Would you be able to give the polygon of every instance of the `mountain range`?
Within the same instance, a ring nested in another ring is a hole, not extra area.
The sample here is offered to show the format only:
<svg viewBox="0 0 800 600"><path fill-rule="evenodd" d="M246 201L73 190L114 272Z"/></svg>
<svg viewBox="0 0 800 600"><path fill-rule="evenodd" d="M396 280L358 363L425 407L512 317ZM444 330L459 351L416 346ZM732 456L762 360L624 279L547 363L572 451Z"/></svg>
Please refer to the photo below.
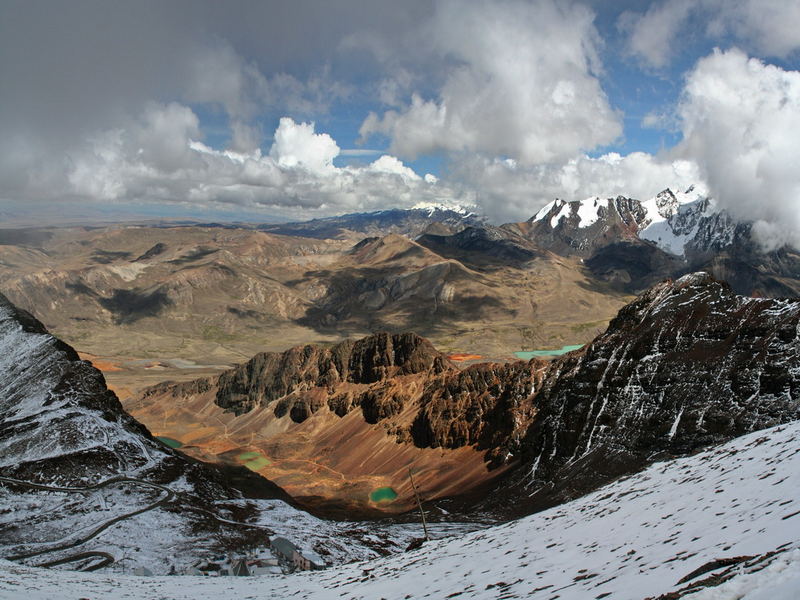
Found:
<svg viewBox="0 0 800 600"><path fill-rule="evenodd" d="M183 568L202 555L254 547L276 533L295 537L335 564L400 551L416 531L412 510L418 491L439 536L523 517L521 521L424 547L420 553L364 567L359 584L348 567L311 580L306 591L283 582L271 592L320 598L339 585L359 594L395 597L399 582L428 574L438 553L449 567L431 582L433 593L512 598L541 592L562 597L612 597L622 589L674 598L745 575L758 579L763 568L795 569L790 503L791 468L792 436L800 411L800 263L790 246L764 252L750 223L738 222L697 188L640 201L623 197L551 203L526 222L494 226L472 213L431 208L357 215L275 226L138 226L0 231L0 308L0 497L0 552L20 564L89 570L118 567L127 560L166 574L165 554L176 553L170 568ZM471 564L467 554L505 552L526 568L535 549L503 535L530 537L540 532L551 555L536 575L491 560L485 573L498 579L481 588L460 565ZM761 529L687 536L713 506L724 529L749 519ZM576 570L565 545L601 549L606 561ZM613 550L592 536L592 527L626 531L623 544ZM686 570L679 584L645 585L638 575L648 570L667 576ZM767 505L755 504L757 482L774 476L775 488ZM587 529L579 538L557 537L551 521L570 529L583 519ZM626 525L643 510L662 511L661 522ZM698 494L707 508L687 511L682 494ZM648 480L668 490L664 503L649 498ZM638 557L639 543L643 539L660 565ZM0 568L23 577L26 568L0 563ZM369 519L354 525L318 518ZM682 545L673 554L653 547ZM599 580L612 566L620 575ZM401 565L409 557L421 570Z"/></svg>

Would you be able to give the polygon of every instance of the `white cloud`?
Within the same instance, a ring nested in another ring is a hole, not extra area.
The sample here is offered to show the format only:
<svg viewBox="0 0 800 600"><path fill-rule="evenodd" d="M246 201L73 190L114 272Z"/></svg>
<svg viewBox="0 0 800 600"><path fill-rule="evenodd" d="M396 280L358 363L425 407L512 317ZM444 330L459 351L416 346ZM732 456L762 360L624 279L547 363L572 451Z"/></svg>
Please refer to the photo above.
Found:
<svg viewBox="0 0 800 600"><path fill-rule="evenodd" d="M761 222L757 229L765 246L773 248L788 242L800 248L800 172L797 158L800 154L800 72L788 71L747 56L739 50L718 51L700 60L689 75L678 112L681 120L684 139L676 150L697 162L713 196L739 218Z"/></svg>
<svg viewBox="0 0 800 600"><path fill-rule="evenodd" d="M672 57L676 46L681 46L681 37L679 31L689 17L691 11L695 9L702 0L671 0L660 4L652 4L644 14L640 15L630 12L623 13L620 19L621 29L629 34L628 45L629 52L642 58L645 63L653 67L664 67Z"/></svg>
<svg viewBox="0 0 800 600"><path fill-rule="evenodd" d="M339 148L335 141L327 134L315 134L313 123L306 123L296 124L291 118L283 117L280 121L270 153L270 157L281 167L286 168L302 167L312 172L320 174L334 170L333 160L339 153Z"/></svg>
<svg viewBox="0 0 800 600"><path fill-rule="evenodd" d="M139 119L127 123L126 127L103 132L93 137L85 148L73 155L67 181L61 185L80 198L110 202L143 201L180 204L187 201L206 208L224 205L237 205L248 208L262 208L272 213L294 218L305 218L394 207L412 207L420 201L447 204L471 204L471 192L439 184L433 179L421 177L395 157L385 154L367 166L338 168L332 164L340 149L328 134L315 132L313 123L297 123L289 118L282 118L275 133L275 142L266 156L258 149L248 152L214 149L196 139L200 133L196 115L187 107L173 103L168 105L151 105Z"/></svg>
<svg viewBox="0 0 800 600"><path fill-rule="evenodd" d="M708 26L708 33L719 36L729 34L752 48L756 52L767 56L786 57L800 48L800 3L794 0L704 0L711 12L711 19Z"/></svg>
<svg viewBox="0 0 800 600"><path fill-rule="evenodd" d="M628 51L651 67L660 68L665 66L686 47L693 43L694 27L701 26L704 34L720 42L731 38L740 46L756 54L785 58L800 49L800 2L784 0L667 0L657 4L653 4L642 14L631 12L622 13L619 24L622 30L628 33Z"/></svg>
<svg viewBox="0 0 800 600"><path fill-rule="evenodd" d="M369 170L376 173L395 174L409 180L415 181L421 178L411 168L407 167L398 158L388 155L383 155L368 166Z"/></svg>
<svg viewBox="0 0 800 600"><path fill-rule="evenodd" d="M267 77L261 71L255 63L247 61L227 43L220 42L201 47L190 61L187 69L188 73L183 96L187 102L220 106L227 114L232 134L229 146L233 150L240 152L250 152L259 147L262 141L261 130L252 123L262 109L279 106L288 112L307 115L325 113L333 102L346 97L350 92L349 87L343 83L332 81L328 70L324 69L302 81L291 75L279 72Z"/></svg>
<svg viewBox="0 0 800 600"><path fill-rule="evenodd" d="M619 115L612 110L598 80L593 73L599 66L597 55L598 36L593 24L593 13L583 5L545 0L530 2L465 3L448 0L440 4L428 32L437 54L447 62L446 75L435 99L428 99L416 92L401 109L387 111L382 116L371 113L361 126L362 139L377 133L387 135L391 140L390 152L407 158L438 151L471 152L513 157L527 164L564 160L583 150L614 141L622 132ZM394 94L386 94L395 103Z"/></svg>

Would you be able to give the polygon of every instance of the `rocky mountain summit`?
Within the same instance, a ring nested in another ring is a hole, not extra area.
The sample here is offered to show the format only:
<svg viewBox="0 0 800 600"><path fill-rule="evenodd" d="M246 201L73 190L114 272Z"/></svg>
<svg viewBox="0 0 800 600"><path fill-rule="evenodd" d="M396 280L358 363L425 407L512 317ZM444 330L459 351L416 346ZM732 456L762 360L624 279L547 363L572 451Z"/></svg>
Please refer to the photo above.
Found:
<svg viewBox="0 0 800 600"><path fill-rule="evenodd" d="M279 354L265 353L213 380L150 388L134 409L146 421L169 423L176 403L192 414L216 412L199 426L207 427L226 414L225 432L240 431L271 460L280 460L290 436L302 436L310 445L304 449L320 465L351 477L380 475L401 491L409 461L423 460L419 483L429 498L468 492L473 487L499 478L499 490L481 505L499 507L499 512L530 511L582 493L622 473L635 471L660 454L682 454L750 432L800 417L800 300L759 299L735 295L729 286L702 272L656 285L620 311L605 332L584 348L551 361L476 364L460 371L418 336L381 334L327 348L304 346ZM340 448L332 443L334 429L383 449L372 463L351 458L354 447ZM449 484L454 471L436 468L436 460L429 460L433 448L444 457L468 451L460 489ZM496 499L519 496L512 511ZM179 422L166 429L180 436ZM393 454L404 458L393 462L387 458Z"/></svg>
<svg viewBox="0 0 800 600"><path fill-rule="evenodd" d="M217 381L216 404L240 416L258 406L265 406L274 401L285 400L275 405L276 416L282 416L288 413L294 422L301 422L321 407L318 403L309 402L304 393L317 387L334 391L343 384L367 385L391 378L422 373L439 373L448 368L446 358L427 341L412 333L394 335L381 333L356 341L348 340L328 348L312 346L297 347L282 353L261 353L239 367L223 373ZM335 412L347 411L353 403L352 397L335 396L329 399L328 405Z"/></svg>
<svg viewBox="0 0 800 600"><path fill-rule="evenodd" d="M640 290L665 277L673 277L694 271L703 270L729 282L737 293L773 296L796 296L800 290L797 274L800 270L800 255L789 246L765 251L754 236L752 223L738 220L718 206L702 186L693 186L682 192L668 189L645 201L621 196L605 199L597 197L571 202L556 200L544 207L527 222L503 226L513 234L525 236L539 247L563 256L579 256L594 276L631 290Z"/></svg>

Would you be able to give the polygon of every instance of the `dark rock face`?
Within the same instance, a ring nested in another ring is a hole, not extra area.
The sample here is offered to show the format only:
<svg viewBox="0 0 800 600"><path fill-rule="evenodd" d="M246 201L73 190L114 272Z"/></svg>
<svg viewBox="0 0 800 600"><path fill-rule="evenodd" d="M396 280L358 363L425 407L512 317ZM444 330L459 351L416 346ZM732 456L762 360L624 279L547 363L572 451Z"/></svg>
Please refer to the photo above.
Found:
<svg viewBox="0 0 800 600"><path fill-rule="evenodd" d="M800 300L753 299L735 295L728 286L701 272L656 286L619 312L606 332L585 349L550 364L531 400L538 412L518 445L508 444L524 466L504 485L524 497L529 508L549 505L602 484L610 478L636 469L658 454L684 454L749 432L800 418Z"/></svg>
<svg viewBox="0 0 800 600"><path fill-rule="evenodd" d="M421 408L411 428L412 439L417 446L455 448L470 445L489 450L487 457L490 462L497 464L503 462L502 456L507 454L507 449L527 427L536 411L535 405L529 401L530 392L536 386L547 363L534 360L529 363L519 362L508 364L478 364L459 372L449 373L428 384L421 398Z"/></svg>
<svg viewBox="0 0 800 600"><path fill-rule="evenodd" d="M347 340L327 349L316 346L295 347L282 353L262 353L240 366L224 373L219 377L216 401L218 405L239 415L287 396L323 387L331 392L341 383L370 384L392 377L427 372L438 373L448 368L446 358L427 341L412 333L396 334L380 333L357 341ZM347 396L339 395L329 401L336 413L346 414L353 405ZM306 402L307 407L292 413L298 417L307 413L312 414L323 404ZM275 410L286 414L282 407Z"/></svg>
<svg viewBox="0 0 800 600"><path fill-rule="evenodd" d="M386 387L380 388L370 389L362 393L359 399L359 403L361 407L363 416L366 422L371 424L375 424L384 419L395 416L400 413L411 398L407 395L401 392L393 392Z"/></svg>

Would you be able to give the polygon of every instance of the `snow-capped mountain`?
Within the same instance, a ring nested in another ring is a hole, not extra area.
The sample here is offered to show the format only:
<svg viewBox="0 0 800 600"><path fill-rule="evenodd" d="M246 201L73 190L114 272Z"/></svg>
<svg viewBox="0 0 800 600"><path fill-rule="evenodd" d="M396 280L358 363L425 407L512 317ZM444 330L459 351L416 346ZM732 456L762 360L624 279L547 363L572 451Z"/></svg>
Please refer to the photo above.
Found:
<svg viewBox="0 0 800 600"><path fill-rule="evenodd" d="M574 252L586 256L600 244L623 239L640 239L649 241L667 253L681 257L685 256L685 246L695 238L703 220L720 213L713 201L709 199L704 188L693 186L683 192L674 192L668 189L645 201L620 196L606 199L594 197L572 202L557 199L542 208L528 222L531 227L531 236L537 239L549 238L559 240ZM710 244L724 245L726 232L723 228L719 236L709 240Z"/></svg>
<svg viewBox="0 0 800 600"><path fill-rule="evenodd" d="M794 296L800 292L800 256L788 247L765 253L751 235L752 223L738 221L719 207L702 186L693 186L682 192L667 189L652 198L642 201L622 196L604 199L597 197L571 202L557 200L545 206L527 222L503 227L523 234L539 247L559 254L581 257L595 277L621 285L629 290L640 290L663 278L698 270L705 270L730 283L738 293L774 296Z"/></svg>
<svg viewBox="0 0 800 600"><path fill-rule="evenodd" d="M431 204L421 204L409 209L393 209L364 213L356 213L301 222L259 226L260 230L270 233L324 239L362 238L366 236L384 236L388 234L398 234L413 238L417 237L431 227L439 231L456 232L470 225L478 225L484 223L485 219L466 207Z"/></svg>
<svg viewBox="0 0 800 600"><path fill-rule="evenodd" d="M28 600L98 598L113 600L124 598L187 600L197 598L263 597L320 600L331 598L436 598L512 599L532 598L640 600L689 598L695 600L795 600L800 589L800 505L796 492L800 487L800 422L753 433L687 458L657 463L638 474L614 482L582 498L523 519L458 537L427 543L420 549L388 558L345 565L322 572L255 578L129 577L46 571L0 561L0 595L12 598L22 590Z"/></svg>

